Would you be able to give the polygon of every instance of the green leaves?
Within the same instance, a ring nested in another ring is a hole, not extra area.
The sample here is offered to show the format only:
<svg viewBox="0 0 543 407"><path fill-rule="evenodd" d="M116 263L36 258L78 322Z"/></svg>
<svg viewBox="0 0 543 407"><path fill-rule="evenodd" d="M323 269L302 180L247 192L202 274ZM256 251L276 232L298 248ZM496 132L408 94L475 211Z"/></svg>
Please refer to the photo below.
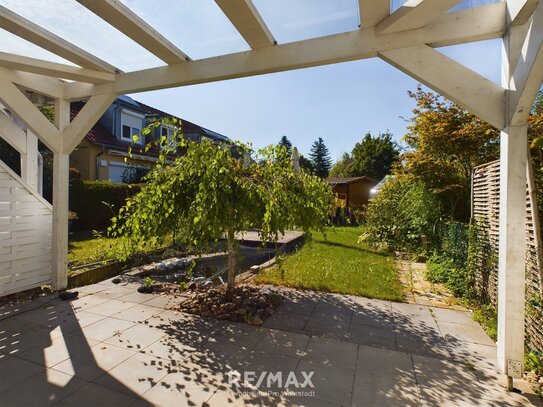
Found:
<svg viewBox="0 0 543 407"><path fill-rule="evenodd" d="M284 230L296 227L303 230L320 229L326 224L333 200L333 196L329 186L319 178L303 172L295 174L288 154L284 148L270 147L256 152L246 145L239 143L219 145L205 139L198 143L183 138L181 134L175 134L175 145L183 145L184 153L174 157L161 152L155 169L148 174L140 193L129 200L109 232L124 236L123 246L126 256L152 241L163 241L169 236L175 235L177 241L192 249L195 253L201 253L214 247L227 230L238 232L253 228L260 229L264 242L276 241Z"/></svg>

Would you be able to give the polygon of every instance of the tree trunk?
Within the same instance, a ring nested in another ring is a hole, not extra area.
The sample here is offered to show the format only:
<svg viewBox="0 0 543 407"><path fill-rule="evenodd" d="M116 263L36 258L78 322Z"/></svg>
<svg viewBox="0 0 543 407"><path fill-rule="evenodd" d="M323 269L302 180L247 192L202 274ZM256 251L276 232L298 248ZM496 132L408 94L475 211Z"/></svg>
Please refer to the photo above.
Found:
<svg viewBox="0 0 543 407"><path fill-rule="evenodd" d="M233 290L235 281L236 271L236 255L234 247L235 241L235 234L233 230L229 228L228 232L227 241L228 269L227 280L227 287L228 291Z"/></svg>

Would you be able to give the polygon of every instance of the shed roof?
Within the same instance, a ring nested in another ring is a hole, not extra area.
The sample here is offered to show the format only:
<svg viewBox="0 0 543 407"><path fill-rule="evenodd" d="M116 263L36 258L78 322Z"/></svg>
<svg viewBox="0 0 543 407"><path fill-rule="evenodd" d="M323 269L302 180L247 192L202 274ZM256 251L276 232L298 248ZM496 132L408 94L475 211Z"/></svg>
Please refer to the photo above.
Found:
<svg viewBox="0 0 543 407"><path fill-rule="evenodd" d="M375 182L375 180L369 177L365 176L361 176L357 177L351 177L333 178L329 178L325 181L329 184L333 186L338 185L349 184L362 181L367 182Z"/></svg>

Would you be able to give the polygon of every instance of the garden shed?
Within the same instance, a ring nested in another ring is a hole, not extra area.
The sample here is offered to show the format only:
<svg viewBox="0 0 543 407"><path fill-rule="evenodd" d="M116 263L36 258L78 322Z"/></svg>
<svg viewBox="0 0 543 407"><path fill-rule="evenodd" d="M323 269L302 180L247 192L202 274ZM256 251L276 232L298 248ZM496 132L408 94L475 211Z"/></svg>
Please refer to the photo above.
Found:
<svg viewBox="0 0 543 407"><path fill-rule="evenodd" d="M353 209L360 208L368 203L371 189L376 182L370 178L363 176L360 177L354 177L332 178L327 179L328 184L332 187L333 192L337 195L338 206L343 207L347 207Z"/></svg>
<svg viewBox="0 0 543 407"><path fill-rule="evenodd" d="M96 25L111 26L160 60L154 67L124 71L105 60L115 55L99 57L101 49L85 50L71 43L71 36L53 33L47 21L40 24L26 17L24 5L16 11L0 5L0 28L64 59L67 63L54 62L25 55L0 53L0 99L10 114L0 114L0 136L21 152L24 170L20 176L0 171L0 294L49 282L57 289L66 288L67 268L69 155L118 95L177 87L376 57L380 58L462 106L502 131L500 166L498 305L499 312L498 359L501 370L510 377L520 377L524 350L526 173L527 118L530 108L543 82L543 3L536 0L476 1L444 0L408 0L392 11L389 0L358 0L352 5L359 8L359 27L350 31L284 43L277 42L267 23L251 0L217 0L209 5L222 12L246 43L246 48L229 54L193 59L140 15L118 0L78 0L74 5L97 17ZM435 48L484 40L502 38L502 83L497 84L439 52ZM53 208L40 201L35 189L35 154L36 136L54 153ZM35 106L41 100L54 104L54 123L50 122ZM76 117L70 118L71 101L87 101ZM39 229L46 241L30 243L33 228ZM50 259L50 264L37 268L31 267L37 258ZM40 208L36 213L30 210L30 202ZM58 14L70 13L69 9L57 9ZM85 30L74 21L73 30ZM22 244L34 245L21 251ZM114 43L117 37L113 36L107 40Z"/></svg>

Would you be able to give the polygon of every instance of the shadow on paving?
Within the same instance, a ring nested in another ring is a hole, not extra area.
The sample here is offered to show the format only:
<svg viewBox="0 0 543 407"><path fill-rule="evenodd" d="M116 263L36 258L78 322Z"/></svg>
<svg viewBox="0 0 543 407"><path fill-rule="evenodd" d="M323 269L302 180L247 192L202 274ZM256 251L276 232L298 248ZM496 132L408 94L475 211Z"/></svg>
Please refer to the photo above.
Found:
<svg viewBox="0 0 543 407"><path fill-rule="evenodd" d="M138 395L122 383L109 376L106 370L98 364L93 355L98 341L87 339L83 333L71 302L63 302L52 296L20 305L0 306L0 387L0 406L11 407L34 406L38 407L51 405L60 406L96 406L103 405L128 406L138 399ZM110 380L115 381L119 391L115 391L84 379L92 370L94 377L106 376ZM67 360L68 369L57 370L49 368ZM143 407L152 405L141 400L139 406ZM81 364L74 362L78 359L85 361Z"/></svg>
<svg viewBox="0 0 543 407"><path fill-rule="evenodd" d="M114 406L223 406L232 405L383 406L458 405L481 406L500 405L515 406L538 405L537 400L507 393L496 384L499 377L486 364L491 356L484 353L496 349L490 344L476 343L485 340L463 315L434 313L427 307L355 297L281 289L286 298L276 313L260 327L199 317L167 309L166 303L177 298L134 293L133 287L113 287L105 285L89 286L87 295L71 303L54 300L35 310L19 314L0 322L0 405L5 406ZM276 383L232 387L228 379L233 370L241 373L254 372L257 378L263 372L281 372L285 378L292 371L302 380L302 373L314 372L309 396L294 393L299 390L294 384L288 387L293 393L280 393L286 389ZM26 310L12 308L1 311L7 315ZM29 306L36 307L40 303L32 302Z"/></svg>

